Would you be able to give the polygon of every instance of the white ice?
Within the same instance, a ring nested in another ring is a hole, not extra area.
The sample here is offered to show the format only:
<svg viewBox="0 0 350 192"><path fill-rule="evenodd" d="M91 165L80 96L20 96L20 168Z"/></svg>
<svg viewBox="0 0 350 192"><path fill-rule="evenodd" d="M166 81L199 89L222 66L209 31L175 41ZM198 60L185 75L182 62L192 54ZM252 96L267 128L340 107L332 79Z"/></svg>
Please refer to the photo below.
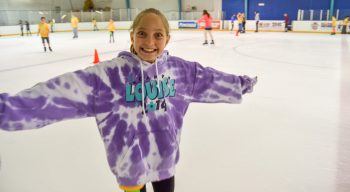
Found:
<svg viewBox="0 0 350 192"><path fill-rule="evenodd" d="M176 192L183 192L309 192L350 192L350 35L340 35L288 33L247 33L237 37L231 32L214 32L215 46L202 46L203 36L202 31L173 31L171 40L167 48L170 54L230 73L258 76L259 80L253 93L245 96L242 104L237 105L223 104L191 104L184 122L181 144L181 154L176 175ZM94 118L60 122L38 130L11 132L0 131L0 192L120 192L114 177L109 169L104 150ZM92 66L94 48L98 49L100 60L106 60L115 57L120 51L128 49L130 43L128 31L117 31L115 35L116 43L108 44L108 32L81 32L79 39L73 41L71 33L54 33L50 35L53 52L43 52L40 38L35 35L28 37L0 37L0 91L12 94L63 73ZM147 185L148 191L152 191L151 186Z"/></svg>

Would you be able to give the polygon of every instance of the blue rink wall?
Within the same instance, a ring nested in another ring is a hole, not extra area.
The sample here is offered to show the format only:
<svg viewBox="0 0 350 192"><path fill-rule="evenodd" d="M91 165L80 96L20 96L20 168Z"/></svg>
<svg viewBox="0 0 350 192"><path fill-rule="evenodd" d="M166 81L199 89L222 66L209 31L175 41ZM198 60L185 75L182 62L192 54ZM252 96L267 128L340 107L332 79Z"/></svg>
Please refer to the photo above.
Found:
<svg viewBox="0 0 350 192"><path fill-rule="evenodd" d="M261 19L266 20L279 20L283 19L283 14L287 12L291 20L297 20L298 9L311 10L309 9L318 10L326 10L330 9L331 0L248 0L248 5L247 9L248 13L248 19L254 19L254 11L260 11ZM225 14L225 19L230 19L231 15L238 12L244 12L245 8L245 0L222 0L222 9ZM350 0L334 0L334 10L341 9L339 10L346 9L350 9ZM346 16L346 13L338 15L340 19ZM262 6L260 5L265 4Z"/></svg>

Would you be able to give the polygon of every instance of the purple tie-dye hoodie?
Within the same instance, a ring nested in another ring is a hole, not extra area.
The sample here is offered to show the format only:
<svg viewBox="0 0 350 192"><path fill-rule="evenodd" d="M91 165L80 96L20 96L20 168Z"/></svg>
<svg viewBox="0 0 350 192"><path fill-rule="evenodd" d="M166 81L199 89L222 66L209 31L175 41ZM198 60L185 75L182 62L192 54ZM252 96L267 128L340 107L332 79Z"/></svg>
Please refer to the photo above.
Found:
<svg viewBox="0 0 350 192"><path fill-rule="evenodd" d="M195 62L186 61L177 57L169 56L166 50L157 60L155 64L150 64L141 60L133 54L128 52L121 52L117 58L99 64L86 69L62 75L11 96L5 93L0 94L0 128L7 131L13 131L40 128L52 123L68 119L88 117L95 117L106 151L110 168L115 175L119 184L126 186L134 186L168 178L174 175L175 165L179 159L179 145L183 118L191 102L216 103L220 102L231 103L239 103L244 93L251 92L257 78L250 78L246 76L237 76L221 72L211 68L206 68Z"/></svg>

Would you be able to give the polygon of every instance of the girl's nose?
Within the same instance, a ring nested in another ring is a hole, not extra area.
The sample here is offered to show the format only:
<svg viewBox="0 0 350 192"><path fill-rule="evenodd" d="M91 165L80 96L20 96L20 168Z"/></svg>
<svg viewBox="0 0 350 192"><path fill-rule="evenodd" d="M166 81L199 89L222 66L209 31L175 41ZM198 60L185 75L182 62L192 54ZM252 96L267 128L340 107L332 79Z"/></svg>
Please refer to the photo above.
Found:
<svg viewBox="0 0 350 192"><path fill-rule="evenodd" d="M147 36L145 39L145 43L148 45L152 45L154 42L154 38L151 36Z"/></svg>

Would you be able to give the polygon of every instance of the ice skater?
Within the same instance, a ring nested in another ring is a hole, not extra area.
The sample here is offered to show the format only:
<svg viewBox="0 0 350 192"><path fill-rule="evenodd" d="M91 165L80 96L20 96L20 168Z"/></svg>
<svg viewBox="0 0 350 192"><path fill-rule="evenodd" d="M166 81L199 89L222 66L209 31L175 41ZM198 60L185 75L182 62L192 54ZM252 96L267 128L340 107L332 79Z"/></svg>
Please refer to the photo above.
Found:
<svg viewBox="0 0 350 192"><path fill-rule="evenodd" d="M78 38L78 29L79 19L74 15L72 15L71 20L71 24L73 32L73 39Z"/></svg>
<svg viewBox="0 0 350 192"><path fill-rule="evenodd" d="M110 19L108 25L108 30L110 33L109 43L112 43L113 40L113 44L115 42L114 37L114 33L116 29L116 27L115 27L113 19Z"/></svg>
<svg viewBox="0 0 350 192"><path fill-rule="evenodd" d="M30 29L30 25L28 21L25 21L26 29L26 35L29 36L30 35L31 37L32 34Z"/></svg>
<svg viewBox="0 0 350 192"><path fill-rule="evenodd" d="M236 15L234 13L231 17L230 22L231 20L231 31L233 31L234 27L234 23L236 19Z"/></svg>
<svg viewBox="0 0 350 192"><path fill-rule="evenodd" d="M93 27L93 31L99 31L98 27L97 26L97 21L94 17L92 20Z"/></svg>
<svg viewBox="0 0 350 192"><path fill-rule="evenodd" d="M284 29L285 27L285 32L288 32L289 18L288 14L286 13L284 13L284 21L285 25Z"/></svg>
<svg viewBox="0 0 350 192"><path fill-rule="evenodd" d="M51 33L54 33L54 29L52 28L54 28L55 20L53 19L52 18L49 22L51 30Z"/></svg>
<svg viewBox="0 0 350 192"><path fill-rule="evenodd" d="M205 25L204 36L205 40L203 44L203 45L207 45L208 43L207 37L207 33L209 33L211 41L210 45L211 44L214 44L214 41L213 36L211 32L212 28L212 18L208 12L207 10L203 10L203 12L202 17L198 20L198 24L199 23L204 21Z"/></svg>
<svg viewBox="0 0 350 192"><path fill-rule="evenodd" d="M336 35L336 32L337 20L335 16L332 16L332 30L331 35Z"/></svg>
<svg viewBox="0 0 350 192"><path fill-rule="evenodd" d="M256 27L255 32L258 32L258 30L260 19L260 13L257 11L255 11L255 15L254 20L255 18Z"/></svg>
<svg viewBox="0 0 350 192"><path fill-rule="evenodd" d="M144 10L137 15L130 29L131 46L129 52L124 51L119 53L118 57L87 68L86 69L64 74L20 92L12 96L6 93L0 93L0 129L8 131L15 131L37 129L56 122L74 118L95 117L106 150L108 162L111 170L115 175L120 188L125 191L132 192L146 192L146 184L152 182L154 192L174 192L175 184L175 168L179 158L180 139L184 116L190 103L240 103L244 94L252 92L258 78L253 78L225 73L209 67L204 67L198 63L169 55L168 51L164 50L170 39L169 23L166 18L160 11L151 8Z"/></svg>
<svg viewBox="0 0 350 192"><path fill-rule="evenodd" d="M45 39L46 41L49 49L52 53L52 49L50 45L49 34L49 26L46 22L46 18L45 17L41 17L41 20L38 26L38 35L40 34L42 41L43 46L45 53L47 50L45 43Z"/></svg>
<svg viewBox="0 0 350 192"><path fill-rule="evenodd" d="M244 13L241 14L242 18L242 33L245 33L246 31L246 17Z"/></svg>
<svg viewBox="0 0 350 192"><path fill-rule="evenodd" d="M24 32L23 31L24 25L22 20L19 20L19 24L21 33L21 36L24 36Z"/></svg>
<svg viewBox="0 0 350 192"><path fill-rule="evenodd" d="M342 23L342 27L341 34L347 34L347 25L349 22L349 16L346 16L343 21Z"/></svg>

